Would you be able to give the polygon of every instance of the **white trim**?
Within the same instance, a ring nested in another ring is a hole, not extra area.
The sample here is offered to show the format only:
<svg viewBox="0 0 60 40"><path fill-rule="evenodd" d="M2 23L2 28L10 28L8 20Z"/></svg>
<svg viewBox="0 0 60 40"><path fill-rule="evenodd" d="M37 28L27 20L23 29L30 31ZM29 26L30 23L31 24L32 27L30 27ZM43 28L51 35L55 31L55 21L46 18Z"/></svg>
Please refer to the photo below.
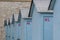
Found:
<svg viewBox="0 0 60 40"><path fill-rule="evenodd" d="M50 10L46 11L41 11L37 13L53 13L53 10Z"/></svg>

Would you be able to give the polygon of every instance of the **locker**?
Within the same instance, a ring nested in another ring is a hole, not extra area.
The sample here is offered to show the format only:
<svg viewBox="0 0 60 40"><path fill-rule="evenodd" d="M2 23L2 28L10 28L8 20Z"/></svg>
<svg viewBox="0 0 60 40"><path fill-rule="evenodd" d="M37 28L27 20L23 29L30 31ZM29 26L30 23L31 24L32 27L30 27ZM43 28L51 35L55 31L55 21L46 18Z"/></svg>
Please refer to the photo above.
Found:
<svg viewBox="0 0 60 40"><path fill-rule="evenodd" d="M9 27L7 23L7 20L4 20L4 24L6 36L5 34L6 38L6 40L9 40L9 36L8 38L9 34Z"/></svg>
<svg viewBox="0 0 60 40"><path fill-rule="evenodd" d="M24 18L23 24L24 22L23 26L24 24L23 29L24 27L23 31L24 29L24 37L22 37L26 39L24 40L32 40L32 19L30 18Z"/></svg>
<svg viewBox="0 0 60 40"><path fill-rule="evenodd" d="M15 32L14 28L14 24L11 24L11 33L10 31L11 35L11 40L14 40L14 30Z"/></svg>
<svg viewBox="0 0 60 40"><path fill-rule="evenodd" d="M33 40L31 39L32 35L31 32L32 34L31 30L32 32L31 27L32 27L31 24L31 20L27 20L26 23L26 33L27 35L26 36L27 40Z"/></svg>
<svg viewBox="0 0 60 40"><path fill-rule="evenodd" d="M14 14L12 16L11 20L9 19L7 24L7 20L4 20L4 23L6 35L6 40L20 40L21 30L21 11L19 10L18 18L17 19L19 20L15 21ZM12 23L11 21L12 19ZM10 22L11 22L11 23L10 24Z"/></svg>
<svg viewBox="0 0 60 40"><path fill-rule="evenodd" d="M34 8L33 13L29 13L32 14L32 40L53 40L53 10L49 10L50 8L49 7L53 8L52 7L54 6L52 6L54 3L55 2L50 0L46 1L48 0L44 1L45 0L39 1L37 0L32 3L33 5L34 3ZM46 5L44 4L47 3ZM41 3L41 8L40 6ZM44 2L46 3L43 3ZM51 5L51 3L52 3L52 4ZM32 8L32 7L31 6L31 8Z"/></svg>
<svg viewBox="0 0 60 40"><path fill-rule="evenodd" d="M12 16L12 20L11 18L12 22L10 25L10 36L11 36L10 40L15 40L14 33L15 29L14 31L15 24L14 13Z"/></svg>
<svg viewBox="0 0 60 40"><path fill-rule="evenodd" d="M14 34L15 40L20 40L21 30L21 23L17 22L15 22L15 28L14 26L15 30L14 28Z"/></svg>
<svg viewBox="0 0 60 40"><path fill-rule="evenodd" d="M7 40L10 40L10 26L8 24L7 29Z"/></svg>
<svg viewBox="0 0 60 40"><path fill-rule="evenodd" d="M10 20L8 20L7 31L8 32L7 36L7 40L10 40Z"/></svg>
<svg viewBox="0 0 60 40"><path fill-rule="evenodd" d="M21 14L19 9L19 11L18 19L19 20L15 21L14 14L13 14L11 27L11 40L20 40L21 30ZM17 16L17 15L16 14L16 16Z"/></svg>
<svg viewBox="0 0 60 40"><path fill-rule="evenodd" d="M15 22L14 24L11 24L11 40L20 40L20 35L21 31L20 33L21 28L20 27L20 23Z"/></svg>
<svg viewBox="0 0 60 40"><path fill-rule="evenodd" d="M15 16L18 16L17 21L15 21L14 28L14 36L15 40L21 40L21 11L19 9L19 14Z"/></svg>
<svg viewBox="0 0 60 40"><path fill-rule="evenodd" d="M17 24L19 24L15 22L14 24L11 24L11 40L17 40L18 36L18 28Z"/></svg>
<svg viewBox="0 0 60 40"><path fill-rule="evenodd" d="M6 36L6 40L20 40L20 35L21 31L20 33L21 29L21 23L19 22L14 22L13 24L13 21L10 25L6 25L5 28Z"/></svg>
<svg viewBox="0 0 60 40"><path fill-rule="evenodd" d="M16 35L18 35L17 40L20 40L21 38L21 23L17 23L18 30L18 34Z"/></svg>
<svg viewBox="0 0 60 40"><path fill-rule="evenodd" d="M8 36L8 31L7 33L8 29L8 26L5 26L5 31L6 35L4 36L6 36L6 40L7 40Z"/></svg>
<svg viewBox="0 0 60 40"><path fill-rule="evenodd" d="M10 24L7 24L7 20L5 20L6 24L5 22L5 30L6 36L6 40L10 40Z"/></svg>
<svg viewBox="0 0 60 40"><path fill-rule="evenodd" d="M53 40L53 16L44 16L43 19L43 40Z"/></svg>

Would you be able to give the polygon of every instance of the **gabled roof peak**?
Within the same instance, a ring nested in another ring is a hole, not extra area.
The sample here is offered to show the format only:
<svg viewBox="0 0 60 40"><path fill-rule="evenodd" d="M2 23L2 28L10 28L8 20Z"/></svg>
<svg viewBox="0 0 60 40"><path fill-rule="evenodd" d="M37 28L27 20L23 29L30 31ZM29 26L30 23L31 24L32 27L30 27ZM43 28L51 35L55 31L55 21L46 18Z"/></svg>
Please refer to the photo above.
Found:
<svg viewBox="0 0 60 40"><path fill-rule="evenodd" d="M35 7L36 7L38 12L41 12L46 11L46 12L50 10L53 11L56 0L34 0Z"/></svg>
<svg viewBox="0 0 60 40"><path fill-rule="evenodd" d="M51 0L34 0L34 3L38 11L41 11L48 10L49 5Z"/></svg>

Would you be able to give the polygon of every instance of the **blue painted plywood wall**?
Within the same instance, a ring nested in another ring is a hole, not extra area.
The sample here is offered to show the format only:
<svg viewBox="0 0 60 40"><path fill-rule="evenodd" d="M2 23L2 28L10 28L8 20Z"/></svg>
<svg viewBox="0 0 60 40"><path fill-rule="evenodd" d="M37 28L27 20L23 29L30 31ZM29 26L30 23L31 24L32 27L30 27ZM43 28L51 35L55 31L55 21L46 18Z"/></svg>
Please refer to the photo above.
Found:
<svg viewBox="0 0 60 40"><path fill-rule="evenodd" d="M22 27L21 34L21 40L32 40L32 19L30 18L22 18L22 25L21 29Z"/></svg>
<svg viewBox="0 0 60 40"><path fill-rule="evenodd" d="M53 22L54 28L54 40L60 40L60 0L56 0L56 2L54 8L54 24Z"/></svg>
<svg viewBox="0 0 60 40"><path fill-rule="evenodd" d="M44 40L44 35L43 34L45 33L43 32L43 27L44 25L43 25L44 23L43 22L44 19L43 19L44 16L53 16L53 13L50 14L49 13L43 13L43 14L39 12L38 13L36 7L34 7L34 12L33 12L33 16L32 16L32 40ZM53 32L52 35L53 35ZM53 24L52 24L53 25ZM52 29L53 29L53 28ZM53 30L52 30L53 31Z"/></svg>

